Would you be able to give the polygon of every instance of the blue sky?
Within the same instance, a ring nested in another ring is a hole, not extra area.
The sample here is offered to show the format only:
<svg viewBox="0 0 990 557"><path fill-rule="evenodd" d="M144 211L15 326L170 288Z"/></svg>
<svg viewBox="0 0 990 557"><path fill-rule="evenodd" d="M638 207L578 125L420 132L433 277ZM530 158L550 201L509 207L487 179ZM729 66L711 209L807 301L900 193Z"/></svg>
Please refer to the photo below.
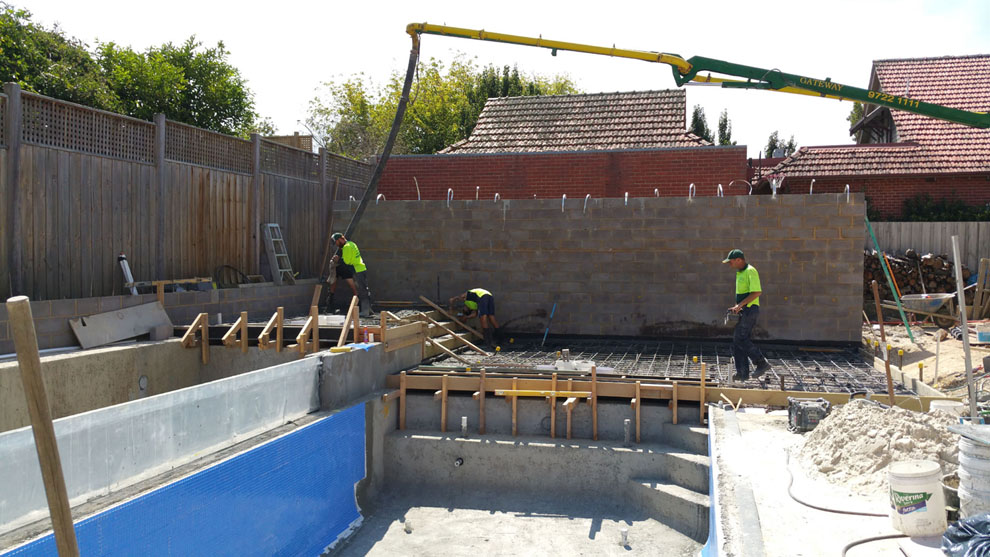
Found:
<svg viewBox="0 0 990 557"><path fill-rule="evenodd" d="M282 133L305 130L299 125L320 83L360 72L382 81L393 71L405 68L410 42L403 29L409 22L427 22L586 43L709 57L866 87L874 59L990 53L990 1L846 1L785 3L724 1L667 2L548 2L503 0L499 2L232 2L179 0L167 3L112 0L37 0L12 3L33 11L35 20L50 25L57 22L67 33L90 43L112 41L139 49L169 41L179 42L194 34L207 44L222 40L255 94L258 112L273 119ZM785 138L793 134L801 146L849 143L846 118L852 103L758 91L728 90L711 87L688 87L688 106L702 104L713 128L721 110L728 109L735 139L755 156L775 129ZM514 65L526 72L569 74L585 92L675 88L668 66L573 53L551 56L547 50L442 37L428 36L423 39L422 56L451 61L459 52L477 58L478 64Z"/></svg>

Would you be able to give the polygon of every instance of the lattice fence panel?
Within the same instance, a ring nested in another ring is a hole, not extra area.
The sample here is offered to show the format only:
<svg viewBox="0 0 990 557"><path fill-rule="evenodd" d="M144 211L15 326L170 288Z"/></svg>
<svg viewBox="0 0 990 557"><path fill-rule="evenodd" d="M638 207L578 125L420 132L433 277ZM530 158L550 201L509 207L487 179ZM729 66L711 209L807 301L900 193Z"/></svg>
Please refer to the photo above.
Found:
<svg viewBox="0 0 990 557"><path fill-rule="evenodd" d="M318 155L269 141L261 140L261 171L263 172L312 181L320 181L319 155Z"/></svg>
<svg viewBox="0 0 990 557"><path fill-rule="evenodd" d="M361 199L374 171L374 166L370 164L340 156L330 154L327 159L327 173L329 182L339 177L339 185L336 200L346 200L353 196L356 199Z"/></svg>
<svg viewBox="0 0 990 557"><path fill-rule="evenodd" d="M154 124L140 120L28 93L22 93L22 141L26 143L72 150L131 161L154 163Z"/></svg>
<svg viewBox="0 0 990 557"><path fill-rule="evenodd" d="M0 94L0 146L7 147L6 133L7 96Z"/></svg>
<svg viewBox="0 0 990 557"><path fill-rule="evenodd" d="M166 121L166 158L170 160L235 172L253 174L253 151L252 142L172 121Z"/></svg>

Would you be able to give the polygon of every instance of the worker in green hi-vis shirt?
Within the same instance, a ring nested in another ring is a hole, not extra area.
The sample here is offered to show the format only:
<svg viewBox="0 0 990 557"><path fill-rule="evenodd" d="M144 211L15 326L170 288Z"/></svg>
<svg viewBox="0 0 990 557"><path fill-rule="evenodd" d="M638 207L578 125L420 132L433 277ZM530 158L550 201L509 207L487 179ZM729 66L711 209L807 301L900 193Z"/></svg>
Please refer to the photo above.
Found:
<svg viewBox="0 0 990 557"><path fill-rule="evenodd" d="M746 262L743 252L738 249L732 249L723 261L736 270L735 305L728 310L740 316L733 335L733 353L736 371L733 379L745 381L750 378L749 365L750 359L756 367L751 377L758 378L772 368L757 346L752 342L751 335L759 316L761 288L759 275L756 268Z"/></svg>
<svg viewBox="0 0 990 557"><path fill-rule="evenodd" d="M371 300L370 291L367 284L367 268L361 256L359 248L353 241L349 241L343 234L338 232L330 237L340 251L339 255L334 255L330 266L336 266L336 278L346 281L355 296L359 297L360 317L371 317ZM331 307L335 290L339 280L332 283L330 287L330 301Z"/></svg>
<svg viewBox="0 0 990 557"><path fill-rule="evenodd" d="M496 341L501 343L501 332L495 316L494 298L491 292L481 288L474 288L449 300L448 307L453 311L455 304L463 303L464 310L460 315L467 319L478 316L482 329L485 344L489 347L494 347Z"/></svg>

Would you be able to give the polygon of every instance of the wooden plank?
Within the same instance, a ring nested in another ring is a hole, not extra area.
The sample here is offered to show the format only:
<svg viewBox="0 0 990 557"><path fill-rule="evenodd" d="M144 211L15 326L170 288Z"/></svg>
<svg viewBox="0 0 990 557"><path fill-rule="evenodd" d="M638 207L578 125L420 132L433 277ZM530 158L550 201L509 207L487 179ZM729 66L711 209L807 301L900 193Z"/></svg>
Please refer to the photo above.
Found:
<svg viewBox="0 0 990 557"><path fill-rule="evenodd" d="M172 323L161 304L156 301L148 304L144 304L109 312L101 313L79 318L69 319L69 324L84 349L95 347L131 338L148 333L160 326L172 327Z"/></svg>
<svg viewBox="0 0 990 557"><path fill-rule="evenodd" d="M597 376L597 366L592 365L591 374L591 391L592 418L593 440L598 441L598 423L597 400L598 393Z"/></svg>
<svg viewBox="0 0 990 557"><path fill-rule="evenodd" d="M486 431L486 414L485 410L486 394L485 368L483 366L480 371L479 388L480 395L479 402L479 434L483 435Z"/></svg>
<svg viewBox="0 0 990 557"><path fill-rule="evenodd" d="M441 350L442 352L455 359L469 366L473 364L469 361L454 353L448 349L439 342L432 339L427 336L424 337L427 342Z"/></svg>
<svg viewBox="0 0 990 557"><path fill-rule="evenodd" d="M512 416L511 420L512 424L512 435L516 436L518 432L517 421L517 411L518 397L514 396L511 396ZM511 387L512 390L518 390L518 378L512 378Z"/></svg>
<svg viewBox="0 0 990 557"><path fill-rule="evenodd" d="M550 409L550 437L555 439L556 425L556 419L557 377L557 373L552 373L551 390L552 392L549 397Z"/></svg>
<svg viewBox="0 0 990 557"><path fill-rule="evenodd" d="M674 380L672 387L672 397L671 401L672 417L672 422L675 426L678 422L678 382Z"/></svg>
<svg viewBox="0 0 990 557"><path fill-rule="evenodd" d="M6 302L11 332L17 353L19 367L44 486L55 537L58 555L62 557L78 556L73 520L65 483L48 400L42 375L42 367L29 299L23 296L16 296Z"/></svg>
<svg viewBox="0 0 990 557"><path fill-rule="evenodd" d="M706 399L706 363L702 362L700 370L700 400L703 401ZM699 424L705 424L706 404L702 403L699 409ZM780 380L783 384L783 379Z"/></svg>
<svg viewBox="0 0 990 557"><path fill-rule="evenodd" d="M451 315L427 298L420 295L420 299L432 307L442 315L456 324L480 338L484 336L477 331Z"/></svg>
<svg viewBox="0 0 990 557"><path fill-rule="evenodd" d="M344 346L349 326L353 323L354 314L358 303L358 299L356 296L352 296L348 311L345 318L344 324L341 331L337 344L338 347Z"/></svg>
<svg viewBox="0 0 990 557"><path fill-rule="evenodd" d="M72 240L71 225L72 202L69 152L63 151L58 151L58 188L59 210L57 238L58 250L58 286L57 293L48 293L59 298L71 298L71 244Z"/></svg>
<svg viewBox="0 0 990 557"><path fill-rule="evenodd" d="M83 277L88 275L83 267L83 262L86 258L82 248L83 218L82 192L88 177L86 166L83 159L84 155L77 153L71 153L70 158L73 175L70 185L72 197L71 232L71 242L72 248L70 256L71 262L71 284L70 295L74 298L84 297L82 283Z"/></svg>
<svg viewBox="0 0 990 557"><path fill-rule="evenodd" d="M491 355L486 352L469 341L465 338L433 319L423 312L419 312L418 317L426 320L446 333L456 339L462 342L473 350L487 357Z"/></svg>
<svg viewBox="0 0 990 557"><path fill-rule="evenodd" d="M636 443L641 443L641 394L641 382L636 380L635 386L636 401L635 408L635 427Z"/></svg>
<svg viewBox="0 0 990 557"><path fill-rule="evenodd" d="M447 426L447 409L448 387L448 376L444 375L441 379L441 432L446 432Z"/></svg>
<svg viewBox="0 0 990 557"><path fill-rule="evenodd" d="M47 206L48 202L46 184L46 169L44 165L45 155L42 149L26 146L22 150L27 162L21 170L22 176L28 176L29 187L35 193L32 201L33 217L33 223L29 229L35 232L33 262L29 268L37 270L29 281L36 298L42 300L48 299L46 276L48 272L46 248L47 244Z"/></svg>
<svg viewBox="0 0 990 557"><path fill-rule="evenodd" d="M406 371L400 372L399 387L400 396L399 399L399 430L406 430L406 386L407 382L406 375Z"/></svg>

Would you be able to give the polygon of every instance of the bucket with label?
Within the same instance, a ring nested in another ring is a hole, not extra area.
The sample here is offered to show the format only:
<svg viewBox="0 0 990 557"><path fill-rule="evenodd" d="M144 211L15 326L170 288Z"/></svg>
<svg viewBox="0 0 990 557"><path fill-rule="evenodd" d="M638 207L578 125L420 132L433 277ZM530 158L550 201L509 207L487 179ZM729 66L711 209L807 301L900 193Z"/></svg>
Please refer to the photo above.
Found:
<svg viewBox="0 0 990 557"><path fill-rule="evenodd" d="M958 473L960 481L959 493L960 503L960 516L964 518L990 511L990 447L970 440L964 437L960 437L959 444L959 468Z"/></svg>
<svg viewBox="0 0 990 557"><path fill-rule="evenodd" d="M966 410L965 406L962 402L951 400L932 400L930 403L930 411L940 410L956 416L962 416Z"/></svg>
<svg viewBox="0 0 990 557"><path fill-rule="evenodd" d="M944 494L941 485L941 467L937 461L895 461L888 466L888 475L890 491L891 517L894 528L909 536L941 536L947 528Z"/></svg>

